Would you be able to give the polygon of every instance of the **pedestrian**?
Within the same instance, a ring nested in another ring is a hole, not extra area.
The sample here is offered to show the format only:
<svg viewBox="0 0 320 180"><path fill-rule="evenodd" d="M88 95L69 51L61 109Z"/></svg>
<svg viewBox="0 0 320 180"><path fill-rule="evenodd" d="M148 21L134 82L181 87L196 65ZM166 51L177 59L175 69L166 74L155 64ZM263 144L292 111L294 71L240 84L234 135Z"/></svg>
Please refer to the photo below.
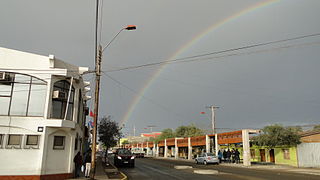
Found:
<svg viewBox="0 0 320 180"><path fill-rule="evenodd" d="M231 163L231 152L229 148L227 151L227 162L230 163Z"/></svg>
<svg viewBox="0 0 320 180"><path fill-rule="evenodd" d="M237 148L235 151L235 163L238 163L236 164L240 163L240 153Z"/></svg>
<svg viewBox="0 0 320 180"><path fill-rule="evenodd" d="M86 155L84 163L85 163L85 177L88 178L90 177L91 163L91 151L88 151Z"/></svg>
<svg viewBox="0 0 320 180"><path fill-rule="evenodd" d="M231 153L231 162L234 163L235 163L235 150L236 149L232 148Z"/></svg>
<svg viewBox="0 0 320 180"><path fill-rule="evenodd" d="M224 162L228 161L227 160L227 151L228 150L224 149L223 154Z"/></svg>
<svg viewBox="0 0 320 180"><path fill-rule="evenodd" d="M223 155L221 151L219 149L218 154L219 163L221 163L222 157Z"/></svg>
<svg viewBox="0 0 320 180"><path fill-rule="evenodd" d="M75 164L75 173L74 175L76 178L80 176L81 167L82 163L82 157L79 151L74 158L73 161Z"/></svg>

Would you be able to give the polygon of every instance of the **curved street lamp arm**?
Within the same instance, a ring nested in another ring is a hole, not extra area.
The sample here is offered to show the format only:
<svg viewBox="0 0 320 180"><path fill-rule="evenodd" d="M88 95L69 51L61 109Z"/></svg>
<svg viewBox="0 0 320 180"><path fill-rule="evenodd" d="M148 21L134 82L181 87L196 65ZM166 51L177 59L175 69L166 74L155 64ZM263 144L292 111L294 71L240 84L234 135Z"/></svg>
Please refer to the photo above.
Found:
<svg viewBox="0 0 320 180"><path fill-rule="evenodd" d="M125 28L122 28L113 38L107 45L102 48L102 52L113 42L116 38Z"/></svg>

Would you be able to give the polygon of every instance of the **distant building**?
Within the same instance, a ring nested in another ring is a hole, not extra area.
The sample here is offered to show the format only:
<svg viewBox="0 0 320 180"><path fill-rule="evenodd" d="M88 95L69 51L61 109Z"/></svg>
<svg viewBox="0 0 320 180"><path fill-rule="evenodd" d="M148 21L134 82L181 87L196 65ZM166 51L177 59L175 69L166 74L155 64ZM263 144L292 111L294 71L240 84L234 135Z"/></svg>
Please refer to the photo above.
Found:
<svg viewBox="0 0 320 180"><path fill-rule="evenodd" d="M150 133L141 133L141 137L142 137L152 138L150 137L155 138L161 135L161 132L154 132Z"/></svg>
<svg viewBox="0 0 320 180"><path fill-rule="evenodd" d="M136 136L127 136L126 138L129 143L132 144L130 143L143 142L149 140L149 138L148 137Z"/></svg>
<svg viewBox="0 0 320 180"><path fill-rule="evenodd" d="M43 180L48 179L54 179L56 180L70 178L74 169L73 158L78 151L82 151L85 137L86 102L85 89L86 83L82 80L82 75L88 68L74 66L57 59L52 55L48 56L43 56L4 48L0 48L0 160L0 179L39 179Z"/></svg>

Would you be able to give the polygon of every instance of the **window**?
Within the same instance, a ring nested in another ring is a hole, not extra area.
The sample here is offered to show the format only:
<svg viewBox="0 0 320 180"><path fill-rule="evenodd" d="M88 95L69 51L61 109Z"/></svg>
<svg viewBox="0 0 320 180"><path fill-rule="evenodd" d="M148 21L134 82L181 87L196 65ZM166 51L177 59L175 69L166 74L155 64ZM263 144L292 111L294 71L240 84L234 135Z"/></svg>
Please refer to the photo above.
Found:
<svg viewBox="0 0 320 180"><path fill-rule="evenodd" d="M290 160L290 153L289 149L282 149L283 153L283 156L285 160Z"/></svg>
<svg viewBox="0 0 320 180"><path fill-rule="evenodd" d="M33 83L30 90L29 104L28 109L28 116L42 116L44 111L44 107L47 93L47 86L46 86L39 84L35 84L34 78L33 77L32 82Z"/></svg>
<svg viewBox="0 0 320 180"><path fill-rule="evenodd" d="M28 75L9 72L0 72L5 74L5 79L1 80L0 78L0 115L4 115L9 116L7 115L20 116L43 116L47 85L45 81L39 79Z"/></svg>
<svg viewBox="0 0 320 180"><path fill-rule="evenodd" d="M13 91L11 99L11 106L10 115L25 116L26 116L27 112L27 106L29 95L29 88L30 84L24 84L16 83L15 85L14 83Z"/></svg>
<svg viewBox="0 0 320 180"><path fill-rule="evenodd" d="M38 141L39 137L38 135L27 135L26 145L38 145Z"/></svg>
<svg viewBox="0 0 320 180"><path fill-rule="evenodd" d="M75 145L74 150L77 150L78 148L78 143L79 137L77 132L75 140Z"/></svg>
<svg viewBox="0 0 320 180"><path fill-rule="evenodd" d="M64 80L62 80L55 83L54 84L52 102L52 113L51 117L54 118L60 119L64 119L65 114L67 105L69 89L70 89L70 83ZM73 86L71 89L71 91L70 98L68 106L68 110L66 119L71 120L72 120L73 109L74 99L74 94L75 90Z"/></svg>
<svg viewBox="0 0 320 180"><path fill-rule="evenodd" d="M7 148L13 148L11 147L16 148L21 148L21 145L22 135L16 135L10 134L12 135L9 135L7 144Z"/></svg>
<svg viewBox="0 0 320 180"><path fill-rule="evenodd" d="M65 143L65 136L54 136L53 149L62 150L64 149Z"/></svg>
<svg viewBox="0 0 320 180"><path fill-rule="evenodd" d="M40 136L38 135L26 135L25 144L24 148L29 149L27 148L31 148L35 149L39 148L39 140Z"/></svg>
<svg viewBox="0 0 320 180"><path fill-rule="evenodd" d="M83 111L84 113L83 108L83 106L82 93L80 89L78 92L79 93L78 96L79 96L78 103L78 110L77 123L81 124L83 116Z"/></svg>

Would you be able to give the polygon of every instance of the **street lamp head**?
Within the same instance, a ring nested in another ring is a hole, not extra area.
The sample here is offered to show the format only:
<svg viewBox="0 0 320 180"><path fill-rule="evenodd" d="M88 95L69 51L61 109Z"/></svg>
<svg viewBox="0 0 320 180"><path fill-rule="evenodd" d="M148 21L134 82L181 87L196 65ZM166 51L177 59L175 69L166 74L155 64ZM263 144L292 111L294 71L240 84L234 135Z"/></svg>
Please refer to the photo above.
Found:
<svg viewBox="0 0 320 180"><path fill-rule="evenodd" d="M129 25L125 28L123 29L130 30L135 30L136 28L136 26L134 25Z"/></svg>

